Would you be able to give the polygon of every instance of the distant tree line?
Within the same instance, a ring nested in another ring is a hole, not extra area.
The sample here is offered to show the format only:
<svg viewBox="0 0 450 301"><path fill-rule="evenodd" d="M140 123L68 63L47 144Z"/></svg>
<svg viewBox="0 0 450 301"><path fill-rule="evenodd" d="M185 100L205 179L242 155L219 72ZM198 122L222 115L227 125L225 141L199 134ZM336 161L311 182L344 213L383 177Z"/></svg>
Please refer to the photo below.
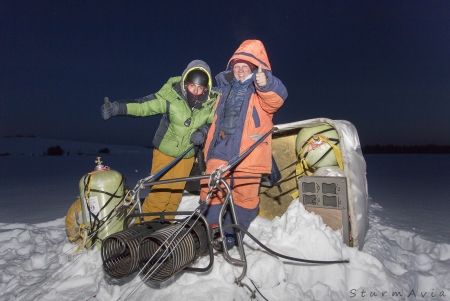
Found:
<svg viewBox="0 0 450 301"><path fill-rule="evenodd" d="M450 154L450 145L438 145L434 144L424 145L414 145L410 146L402 145L382 145L376 144L374 145L367 145L362 147L363 154Z"/></svg>
<svg viewBox="0 0 450 301"><path fill-rule="evenodd" d="M46 153L44 153L44 155L51 156L60 156L64 155L65 151L58 145L54 146L53 146L49 148L48 148Z"/></svg>
<svg viewBox="0 0 450 301"><path fill-rule="evenodd" d="M62 156L65 154L70 157L71 153L69 152L66 153L59 145L55 145L57 146L52 146L42 153L43 156ZM110 154L110 152L109 148L102 148L97 151L97 153L104 154ZM79 156L84 155L96 155L94 154L89 154L85 153L80 150L74 154ZM5 153L0 153L0 156L8 156L12 155L8 152L3 152ZM22 152L20 155L24 155ZM34 152L32 155L34 156Z"/></svg>
<svg viewBox="0 0 450 301"><path fill-rule="evenodd" d="M47 151L42 155L51 156L61 156L65 154L65 151L58 145L48 148ZM110 150L107 148L103 148L96 151L99 153L106 154L110 154ZM78 155L87 155L80 150L75 154ZM67 152L67 155L70 156L70 152Z"/></svg>
<svg viewBox="0 0 450 301"><path fill-rule="evenodd" d="M11 135L5 135L2 137L7 138L14 138L12 137L21 138L25 138L23 137L30 138L36 138L36 136L34 135L26 135L16 134L15 136Z"/></svg>

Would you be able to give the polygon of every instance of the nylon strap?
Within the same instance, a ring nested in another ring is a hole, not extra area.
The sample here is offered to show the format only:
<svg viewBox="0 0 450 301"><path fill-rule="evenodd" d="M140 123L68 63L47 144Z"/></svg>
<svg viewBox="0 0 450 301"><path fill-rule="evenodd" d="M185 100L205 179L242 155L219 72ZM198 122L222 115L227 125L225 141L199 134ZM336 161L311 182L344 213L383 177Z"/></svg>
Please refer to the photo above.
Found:
<svg viewBox="0 0 450 301"><path fill-rule="evenodd" d="M299 177L303 175L310 176L313 174L313 170L307 163L305 159L306 155L305 157L300 159L296 165L296 174L297 182ZM340 150L337 145L331 142L329 138L319 134L316 134L319 139L324 142L330 145L331 149L333 150L338 164L341 169L343 169L342 155ZM314 142L314 138L312 136L303 146L298 153L296 157L299 157L306 147L307 147ZM299 190L295 190L291 195L294 199L299 196L298 191ZM317 161L313 165L318 163L324 156Z"/></svg>

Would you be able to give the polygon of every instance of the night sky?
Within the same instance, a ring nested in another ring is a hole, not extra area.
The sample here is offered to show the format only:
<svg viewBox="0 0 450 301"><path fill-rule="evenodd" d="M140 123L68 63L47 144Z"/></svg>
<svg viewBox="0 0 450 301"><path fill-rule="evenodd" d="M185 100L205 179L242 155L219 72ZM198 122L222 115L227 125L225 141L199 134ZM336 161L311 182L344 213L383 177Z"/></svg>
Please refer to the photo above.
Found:
<svg viewBox="0 0 450 301"><path fill-rule="evenodd" d="M377 144L415 145L420 144L450 144L450 8L450 1L300 1L110 1L4 1L0 2L0 136L19 135L117 144L150 145L161 116L141 118L115 117L105 122L100 115L100 108L106 95L112 100L138 98L155 92L172 76L180 75L190 61L200 58L209 64L214 76L225 68L229 58L245 39L259 39L264 43L275 75L283 81L289 93L288 99L274 117L274 123L285 123L319 117L348 120L356 126L362 145Z"/></svg>

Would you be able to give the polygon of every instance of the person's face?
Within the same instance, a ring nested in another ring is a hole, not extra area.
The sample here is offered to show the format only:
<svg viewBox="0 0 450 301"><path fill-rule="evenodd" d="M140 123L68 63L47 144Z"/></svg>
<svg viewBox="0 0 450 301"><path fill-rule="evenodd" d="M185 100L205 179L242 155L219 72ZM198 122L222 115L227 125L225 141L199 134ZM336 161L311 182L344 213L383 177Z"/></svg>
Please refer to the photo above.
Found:
<svg viewBox="0 0 450 301"><path fill-rule="evenodd" d="M187 88L190 93L194 95L199 95L203 94L206 89L204 86L193 83L187 83Z"/></svg>
<svg viewBox="0 0 450 301"><path fill-rule="evenodd" d="M233 67L233 73L236 79L241 81L245 79L248 75L252 73L250 67L245 63L235 63Z"/></svg>

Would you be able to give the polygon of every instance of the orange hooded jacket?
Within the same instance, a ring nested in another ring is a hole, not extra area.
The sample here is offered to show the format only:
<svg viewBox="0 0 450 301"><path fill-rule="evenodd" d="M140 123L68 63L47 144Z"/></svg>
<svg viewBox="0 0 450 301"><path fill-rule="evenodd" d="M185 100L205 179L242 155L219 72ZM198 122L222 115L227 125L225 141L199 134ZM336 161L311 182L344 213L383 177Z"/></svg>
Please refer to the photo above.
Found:
<svg viewBox="0 0 450 301"><path fill-rule="evenodd" d="M288 95L285 87L282 82L271 73L271 66L264 46L260 40L246 40L238 48L228 62L226 70L216 76L216 80L219 86L213 89L223 93L216 104L216 111L213 122L207 136L205 147L206 160L215 158L227 161L240 154L253 144L260 137L269 131L273 128L273 114L281 107ZM254 71L253 78L252 93L245 99L241 108L241 112L236 125L236 131L232 138L224 145L220 143L219 127L224 108L234 76L232 71L231 62L236 59L243 59L257 66L262 65L263 72L266 74L268 81L265 87L258 87L255 82L255 76L257 69ZM272 156L271 135L260 144L242 161L237 166L235 170L253 173L263 174L267 174L271 172ZM226 158L215 155L214 148L221 148L221 152L227 154Z"/></svg>

